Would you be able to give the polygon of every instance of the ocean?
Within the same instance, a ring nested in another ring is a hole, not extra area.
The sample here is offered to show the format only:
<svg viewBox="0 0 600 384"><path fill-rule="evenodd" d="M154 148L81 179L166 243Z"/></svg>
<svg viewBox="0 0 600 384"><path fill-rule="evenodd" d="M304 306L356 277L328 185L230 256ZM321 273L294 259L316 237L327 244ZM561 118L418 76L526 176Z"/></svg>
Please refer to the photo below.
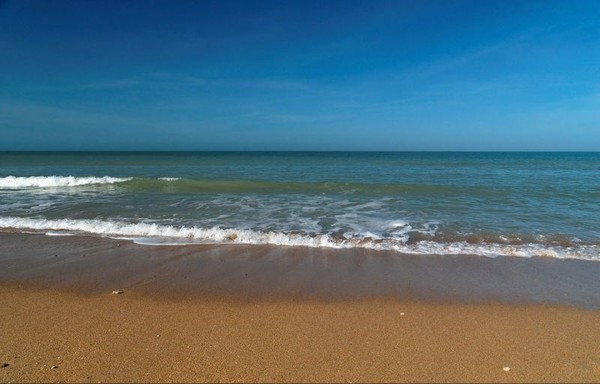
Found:
<svg viewBox="0 0 600 384"><path fill-rule="evenodd" d="M279 246L358 248L395 251L406 254L475 255L490 257L505 256L567 258L600 260L600 153L345 152L0 152L0 231L40 232L56 236L83 235L122 238L150 246L199 244L269 244Z"/></svg>

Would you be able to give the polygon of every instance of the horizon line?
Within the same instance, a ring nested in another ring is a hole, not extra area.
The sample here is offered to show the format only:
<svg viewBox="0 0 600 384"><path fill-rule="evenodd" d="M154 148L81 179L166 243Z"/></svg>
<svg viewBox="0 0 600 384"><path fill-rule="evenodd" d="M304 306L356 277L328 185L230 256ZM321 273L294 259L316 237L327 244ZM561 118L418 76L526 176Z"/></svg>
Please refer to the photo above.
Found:
<svg viewBox="0 0 600 384"><path fill-rule="evenodd" d="M600 150L152 150L148 149L140 150L0 150L0 153L600 153Z"/></svg>

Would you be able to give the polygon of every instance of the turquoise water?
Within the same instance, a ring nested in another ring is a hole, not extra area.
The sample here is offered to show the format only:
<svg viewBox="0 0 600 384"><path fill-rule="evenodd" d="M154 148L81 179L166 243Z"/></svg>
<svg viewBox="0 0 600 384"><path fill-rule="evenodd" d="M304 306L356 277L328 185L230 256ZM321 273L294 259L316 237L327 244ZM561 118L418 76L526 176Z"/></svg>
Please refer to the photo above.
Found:
<svg viewBox="0 0 600 384"><path fill-rule="evenodd" d="M419 254L475 254L485 256L538 256L600 259L600 153L206 153L0 153L0 230L44 231L50 234L85 234L130 238L142 244L240 243L333 247L361 247Z"/></svg>

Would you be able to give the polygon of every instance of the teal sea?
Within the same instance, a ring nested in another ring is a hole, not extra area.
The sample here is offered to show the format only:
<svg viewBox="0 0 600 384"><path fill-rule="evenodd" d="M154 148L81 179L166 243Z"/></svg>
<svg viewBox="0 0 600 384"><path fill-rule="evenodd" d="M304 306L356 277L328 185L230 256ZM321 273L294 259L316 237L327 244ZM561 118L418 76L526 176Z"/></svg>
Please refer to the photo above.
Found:
<svg viewBox="0 0 600 384"><path fill-rule="evenodd" d="M573 258L600 260L600 153L455 153L233 152L164 152L98 153L58 152L50 153L0 152L0 231L45 232L50 235L78 234L124 238L148 245L210 243L268 244L283 246L390 249L413 254L470 254L493 257L502 256Z"/></svg>

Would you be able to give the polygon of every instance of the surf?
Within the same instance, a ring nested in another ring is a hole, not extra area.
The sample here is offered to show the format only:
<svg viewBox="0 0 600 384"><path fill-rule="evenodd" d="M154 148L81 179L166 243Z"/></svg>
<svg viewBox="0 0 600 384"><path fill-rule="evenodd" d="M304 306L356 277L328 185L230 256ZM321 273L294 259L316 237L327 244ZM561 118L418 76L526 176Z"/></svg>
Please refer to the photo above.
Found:
<svg viewBox="0 0 600 384"><path fill-rule="evenodd" d="M143 245L234 244L324 248L362 248L380 251L396 251L404 254L425 255L473 255L489 257L509 256L518 257L547 257L561 259L578 259L600 261L600 249L598 244L583 244L576 246L563 246L534 243L516 244L470 243L465 240L446 243L429 240L406 243L400 239L382 238L374 238L366 234L355 234L351 236L335 236L331 234L252 230L248 229L215 227L207 228L192 226L175 226L152 223L133 223L125 221L90 219L60 219L56 220L9 217L0 217L0 230L36 231L56 236L57 232L61 234L90 235L126 238Z"/></svg>

